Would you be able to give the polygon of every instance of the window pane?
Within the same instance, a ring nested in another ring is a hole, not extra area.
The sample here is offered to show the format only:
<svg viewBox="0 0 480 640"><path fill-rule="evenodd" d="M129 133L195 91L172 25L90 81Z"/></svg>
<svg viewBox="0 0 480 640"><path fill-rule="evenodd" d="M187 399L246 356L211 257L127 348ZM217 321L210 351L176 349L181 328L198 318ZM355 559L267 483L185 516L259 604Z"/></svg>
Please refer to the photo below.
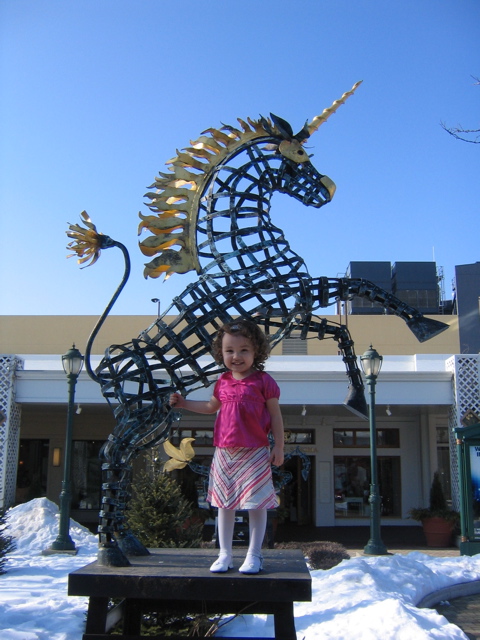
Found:
<svg viewBox="0 0 480 640"><path fill-rule="evenodd" d="M370 435L368 430L357 430L356 433L356 445L360 447L369 447L370 445Z"/></svg>
<svg viewBox="0 0 480 640"><path fill-rule="evenodd" d="M192 443L194 447L200 445L209 446L213 446L213 430L195 430L193 437L195 438L195 441Z"/></svg>
<svg viewBox="0 0 480 640"><path fill-rule="evenodd" d="M298 443L308 444L313 443L313 432L297 432L296 435L295 442Z"/></svg>
<svg viewBox="0 0 480 640"><path fill-rule="evenodd" d="M49 446L49 440L33 439L21 439L20 443L15 502L20 503L26 502L38 497L42 497L46 495Z"/></svg>
<svg viewBox="0 0 480 640"><path fill-rule="evenodd" d="M400 467L400 457L378 457L378 476L381 499L381 516L399 516L401 513L401 490Z"/></svg>
<svg viewBox="0 0 480 640"><path fill-rule="evenodd" d="M101 465L99 457L100 450L103 445L103 441L74 441L72 453L72 507L83 509L99 509L100 505L101 477Z"/></svg>
<svg viewBox="0 0 480 640"><path fill-rule="evenodd" d="M448 428L446 427L437 427L436 432L436 439L438 444L449 444L449 435Z"/></svg>
<svg viewBox="0 0 480 640"><path fill-rule="evenodd" d="M370 513L369 497L371 476L370 471L370 456L334 456L334 463L335 515L341 518L348 518L369 517ZM400 457L377 457L379 490L381 497L381 516L400 516L401 509Z"/></svg>
<svg viewBox="0 0 480 640"><path fill-rule="evenodd" d="M299 431L287 429L285 432L284 440L286 444L310 444L314 442L313 434L313 430Z"/></svg>
<svg viewBox="0 0 480 640"><path fill-rule="evenodd" d="M370 474L370 458L366 456L343 456L345 457L335 456L334 463L335 511L336 517L356 517L368 515L368 501Z"/></svg>
<svg viewBox="0 0 480 640"><path fill-rule="evenodd" d="M398 448L399 446L399 429L381 429L377 431L377 444L378 446Z"/></svg>
<svg viewBox="0 0 480 640"><path fill-rule="evenodd" d="M443 488L446 500L450 502L452 498L451 484L450 463L450 452L448 447L441 447L437 447L437 452L438 468L440 480Z"/></svg>
<svg viewBox="0 0 480 640"><path fill-rule="evenodd" d="M349 447L370 448L370 433L369 429L364 429L342 430L337 429L333 431L334 437L334 447ZM377 432L377 445L380 447L399 447L399 429L379 429Z"/></svg>
<svg viewBox="0 0 480 640"><path fill-rule="evenodd" d="M334 430L334 446L339 447L345 447L354 446L354 432L350 430L349 431L343 430Z"/></svg>

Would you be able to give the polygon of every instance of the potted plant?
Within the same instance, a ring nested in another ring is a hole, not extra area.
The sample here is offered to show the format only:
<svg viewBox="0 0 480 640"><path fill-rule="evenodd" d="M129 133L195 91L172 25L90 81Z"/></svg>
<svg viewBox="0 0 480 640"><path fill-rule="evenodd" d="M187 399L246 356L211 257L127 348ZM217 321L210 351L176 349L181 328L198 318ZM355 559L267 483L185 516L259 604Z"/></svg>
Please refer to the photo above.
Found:
<svg viewBox="0 0 480 640"><path fill-rule="evenodd" d="M439 476L438 472L435 472L430 491L430 503L428 508L414 508L410 510L410 517L422 523L427 542L427 546L434 547L446 547L450 546L453 532L459 523L459 512L448 507Z"/></svg>

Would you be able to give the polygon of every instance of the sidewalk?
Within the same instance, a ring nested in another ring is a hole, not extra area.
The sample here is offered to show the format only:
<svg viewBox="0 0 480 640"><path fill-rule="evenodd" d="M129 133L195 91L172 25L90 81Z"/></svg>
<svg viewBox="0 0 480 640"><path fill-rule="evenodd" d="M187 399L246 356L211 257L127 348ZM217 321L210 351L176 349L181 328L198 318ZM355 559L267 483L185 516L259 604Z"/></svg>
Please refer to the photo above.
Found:
<svg viewBox="0 0 480 640"><path fill-rule="evenodd" d="M419 607L434 608L450 622L460 627L470 640L480 640L480 581L453 586L431 594L418 603ZM360 527L305 527L285 524L279 526L275 539L276 542L296 541L301 542L326 541L338 542L345 547L351 557L361 556L370 536L370 530L368 526ZM407 554L415 551L437 557L455 557L460 555L459 549L455 547L441 548L432 548L426 546L424 535L421 526L391 527L382 526L381 531L381 538L389 553L396 554Z"/></svg>

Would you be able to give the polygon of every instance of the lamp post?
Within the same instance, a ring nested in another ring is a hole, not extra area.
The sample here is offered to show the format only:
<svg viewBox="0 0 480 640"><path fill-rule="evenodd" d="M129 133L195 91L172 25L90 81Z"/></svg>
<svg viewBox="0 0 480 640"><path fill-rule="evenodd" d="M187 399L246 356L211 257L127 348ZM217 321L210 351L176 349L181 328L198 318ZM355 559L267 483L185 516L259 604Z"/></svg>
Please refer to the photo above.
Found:
<svg viewBox="0 0 480 640"><path fill-rule="evenodd" d="M64 463L64 472L62 484L62 489L59 500L60 517L59 522L59 532L57 537L50 548L43 552L47 554L58 553L65 553L76 554L77 550L74 543L69 533L71 498L71 458L73 426L74 406L75 388L78 377L82 369L84 358L81 354L74 344L66 354L62 356L62 365L67 376L69 393L68 402L67 424L65 444Z"/></svg>
<svg viewBox="0 0 480 640"><path fill-rule="evenodd" d="M377 468L377 453L376 448L377 444L375 416L375 389L376 381L382 365L383 359L374 348L370 344L370 347L360 358L362 369L365 375L369 389L370 394L369 415L370 435L371 477L369 501L370 507L370 538L364 549L364 553L370 555L385 555L389 553L381 539L380 526L380 504L381 498L378 491Z"/></svg>

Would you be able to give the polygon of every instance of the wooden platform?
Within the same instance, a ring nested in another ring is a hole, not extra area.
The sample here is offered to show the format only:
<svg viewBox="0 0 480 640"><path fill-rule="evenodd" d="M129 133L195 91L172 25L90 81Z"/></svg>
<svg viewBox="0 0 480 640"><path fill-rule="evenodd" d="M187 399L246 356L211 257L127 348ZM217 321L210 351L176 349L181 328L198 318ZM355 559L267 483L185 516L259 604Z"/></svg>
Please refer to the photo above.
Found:
<svg viewBox="0 0 480 640"><path fill-rule="evenodd" d="M180 614L205 612L214 614L265 613L274 615L275 639L280 640L296 640L293 612L293 602L298 601L311 601L311 578L301 550L264 550L264 570L256 575L244 575L238 572L238 568L243 561L246 550L234 550L234 569L224 574L213 574L208 569L218 554L217 549L149 549L152 555L130 558L131 566L118 568L101 566L94 562L69 574L68 595L89 596L89 603L86 630L82 640L97 640L109 638L108 629L117 621L123 618L123 636L112 636L131 640L140 639L140 624L142 611L174 610ZM123 599L123 605L114 612L108 612L108 603L111 598ZM163 636L149 636L159 638Z"/></svg>

